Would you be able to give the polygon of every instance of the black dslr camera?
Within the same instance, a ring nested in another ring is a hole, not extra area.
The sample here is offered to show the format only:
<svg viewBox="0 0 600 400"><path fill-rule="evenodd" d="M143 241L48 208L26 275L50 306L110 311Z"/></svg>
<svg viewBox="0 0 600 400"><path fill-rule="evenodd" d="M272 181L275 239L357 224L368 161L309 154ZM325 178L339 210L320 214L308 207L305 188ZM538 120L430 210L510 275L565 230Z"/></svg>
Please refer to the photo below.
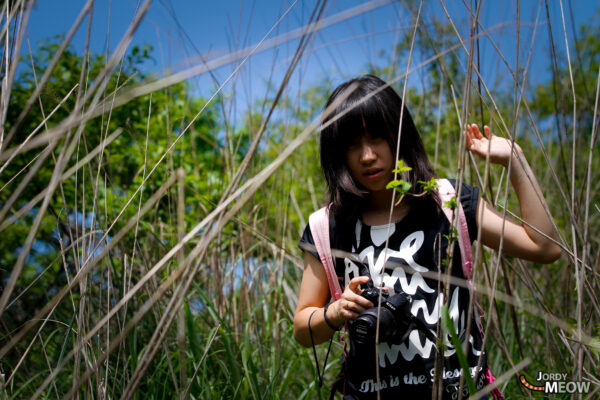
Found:
<svg viewBox="0 0 600 400"><path fill-rule="evenodd" d="M411 313L412 297L404 293L400 293L390 296L388 292L384 290L371 287L363 291L361 295L376 305L376 306L366 310L362 313L354 320L349 323L349 331L351 340L358 345L363 345L374 344L376 335L378 313L379 311L379 338L378 342L383 342L388 341L393 338L401 338L401 341L405 340L409 332L409 328L413 325L413 318ZM381 294L381 306L377 307L379 301Z"/></svg>

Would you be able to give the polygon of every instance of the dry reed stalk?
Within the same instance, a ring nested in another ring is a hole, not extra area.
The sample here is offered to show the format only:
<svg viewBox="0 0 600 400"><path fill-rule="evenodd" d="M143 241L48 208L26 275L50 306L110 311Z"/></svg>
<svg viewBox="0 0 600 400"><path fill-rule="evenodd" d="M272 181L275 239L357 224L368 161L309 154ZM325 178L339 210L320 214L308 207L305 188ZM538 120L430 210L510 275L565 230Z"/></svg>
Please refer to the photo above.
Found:
<svg viewBox="0 0 600 400"><path fill-rule="evenodd" d="M74 124L67 125L66 130L60 130L61 135L57 135L54 127L50 129L45 133L32 138L24 145L6 149L4 152L0 153L0 161L5 161L15 156L40 147L47 145L55 140L59 140L64 136L60 136L79 124ZM123 84L115 89L113 93L120 91L133 77L129 77ZM80 96L80 94L82 83L80 82L77 96ZM77 122L79 123L90 121L82 117L82 119ZM80 100L76 97L76 107L77 109L77 104ZM89 75L88 77L85 79L89 79Z"/></svg>
<svg viewBox="0 0 600 400"><path fill-rule="evenodd" d="M496 301L497 298L500 302L507 302L513 310L513 320L515 327L515 335L518 335L519 326L513 309L527 310L532 313L540 313L547 326L557 326L563 331L558 334L562 342L560 345L570 353L577 368L580 370L580 376L591 376L588 368L584 366L584 359L594 365L594 360L589 358L590 349L597 348L589 334L586 337L585 332L587 329L578 317L578 331L575 331L552 310L549 299L544 296L544 288L536 283L540 275L537 271L528 271L527 267L521 263L515 263L522 270L509 271L502 265L503 260L499 254L493 254L494 263L491 267L490 276L486 275L486 290L478 289L482 294L484 292L490 296L489 316L493 324L488 324L487 328L491 332L498 331L502 336L500 319L501 316L496 308ZM120 313L127 309L128 305L135 293L139 292L145 283L150 283L152 286L157 287L155 280L159 269L166 265L164 263L157 268L157 263L141 278L144 283L132 287L126 283L130 282L136 271L133 270L134 261L136 257L137 246L136 245L132 249L126 249L126 251L132 251L130 264L125 263L122 297L111 289L110 282L111 280L110 266L106 269L106 282L108 282L106 295L108 300L113 296L116 304L114 307L109 306L109 300L106 301L105 307L99 313L103 318L92 329L89 329L90 318L93 318L93 314L86 304L85 316L77 318L78 324L80 320L88 334L85 337L76 334L81 343L89 343L97 334L99 339L101 337L100 333L103 329L105 333L106 343L102 347L99 342L97 348L92 348L91 345L85 344L86 350L92 357L88 360L92 364L88 367L86 362L86 369L83 375L76 379L74 377L74 384L70 395L76 395L76 390L90 378L97 379L97 392L99 397L103 390L108 379L108 368L105 371L104 384L98 374L101 372L101 366L104 364L108 367L108 358L119 347L117 366L121 358L122 345L126 336L135 325L129 323L127 325L125 320L117 322L118 330L111 341L109 327L112 322L111 319L118 318ZM547 162L550 167L549 182L556 183L557 190L564 199L570 200L563 207L563 210L566 208L571 227L571 237L570 240L561 232L559 232L559 245L565 250L565 254L572 259L577 269L576 278L582 277L582 279L577 283L578 290L577 310L585 314L588 307L584 307L586 298L591 299L591 308L598 315L598 302L595 297L594 289L598 282L597 261L594 261L594 255L588 250L587 240L581 240L580 238L587 238L590 236L589 221L594 217L588 214L590 205L593 204L593 194L595 190L589 182L593 181L591 167L594 141L596 136L596 114L594 116L591 142L590 143L588 162L587 182L582 191L585 192L585 218L579 218L572 210L576 210L584 201L577 197L574 188L575 185L575 159L576 159L576 151L582 151L577 147L574 140L571 155L571 176L572 176L571 189L568 197L564 194L561 182L565 182L559 178L559 173L555 171L554 166ZM266 265L260 268L268 273L270 283L275 283L281 278L281 269L276 267L283 265L283 260L287 259L295 263L298 261L284 251L290 235L290 227L285 227L289 215L288 206L293 206L301 221L300 204L292 191L290 197L285 196L286 192L280 189L288 179L296 179L295 169L292 174L281 175L281 180L273 183L266 191L272 194L267 198L275 204L280 203L285 205L281 207L279 214L275 217L277 236L281 237L281 244L279 245L268 240L269 233L266 229L266 219L261 218L262 210L255 207L249 212L254 220L254 226L248 226L241 222L231 210L241 210L252 194L247 199L245 193L237 191L230 197L222 192L222 200L229 201L227 206L221 207L222 204L215 207L221 210L216 214L213 213L211 219L206 220L205 228L216 221L218 221L216 226L221 228L231 221L238 221L239 232L246 230L264 244L260 246L261 260L275 260L274 266ZM468 50L462 38L456 33L460 43L441 52L438 52L421 66L427 65L433 61L442 59L444 55L453 51L461 45L470 59L468 66L466 67L468 77L474 71L478 79L485 86L485 95L491 100L491 106L488 107L497 116L492 119L498 118L501 125L508 137L516 138L519 125L516 118L519 118L519 112L522 103L527 114L525 117L531 120L532 129L535 133L541 150L541 154L546 160L551 160L552 149L549 144L542 141L542 137L536 124L533 123L533 116L524 94L533 45L533 36L530 49L530 56L522 76L512 70L499 50L497 49L499 56L507 65L514 79L514 97L511 122L502 119L499 108L479 72L479 65L475 65L473 41L484 35L492 41L489 36L490 29L485 30L478 18L479 6L477 11L470 10L472 19L470 41ZM149 310L158 311L152 308L169 294L171 285L178 282L178 292L183 298L190 290L190 285L179 278L189 270L197 271L201 268L201 257L192 266L194 259L183 257L183 247L186 243L190 243L192 236L183 234L180 230L184 226L179 216L182 216L180 201L184 198L180 193L174 197L177 199L177 244L167 253L166 263L171 258L177 258L180 267L185 267L168 276L170 277L152 294L151 300L136 312L134 321L141 321L141 319ZM82 97L90 100L92 93L96 93L96 99L103 98L103 100L98 100L93 108L88 108L88 111L84 112L82 107L77 107L79 112L71 114L71 120L63 125L32 139L40 139L46 141L45 143L55 143L63 136L73 137L69 130L76 126L82 126L87 121L96 116L104 117L108 109L108 119L110 120L110 114L115 107L119 107L118 101L126 98L121 96L133 93L128 91L118 95L115 90L111 96L101 93L107 87L105 86L100 90L101 86L95 88ZM249 306L252 300L251 293L254 282L259 286L258 273L253 275L248 270L249 261L244 236L240 233L240 242L229 241L229 256L224 260L224 266L215 272L219 275L215 284L215 290L218 290L222 297L221 287L229 286L234 289L234 275L233 269L228 269L228 265L234 265L238 256L243 266L243 282L242 283L244 294L241 296ZM57 180L56 185L61 185L71 170L71 174L76 173L82 167L90 168L90 179L83 178L82 188L86 187L86 184L93 188L94 193L97 193L101 176L99 166L95 176L95 183L91 173L91 163L93 156L87 153L85 160L77 161L76 166L65 172L63 170L54 174ZM84 243L84 240L88 240L89 244L84 246L87 257L92 256L100 244L105 241L114 224L104 228L105 234L97 246L92 245L95 235L91 231L87 232L85 224L82 227L83 233L76 232L75 237L68 248L73 249L75 244ZM178 318L178 326L183 326L181 321L181 311L177 312L178 309L181 310L181 304L183 300L175 299L176 296L173 296L170 304L161 317L164 322L158 324L155 333L162 327L165 332L168 326L170 326L176 317ZM146 162L144 161L143 181L114 222L116 222L138 193L140 194L138 214L142 207L144 187L159 164L164 164L164 157L171 157L174 142L147 175L145 170ZM211 238L203 236L201 241L204 249L198 255L207 254L204 257L215 257L216 263L221 264L221 256L216 247L209 253L210 248L215 242L220 243L224 239L219 232L215 234ZM147 351L147 357L144 362L149 362L153 358L152 350L155 355L161 349L166 353L169 351L166 347L166 333L158 335ZM475 102L469 100L471 79L467 79L463 90L462 112L456 113L459 121L465 121L468 114L469 104ZM168 359L172 382L175 387L179 387L181 392L185 396L189 395L190 385L184 384L187 378L183 375L185 371L182 371L178 379L175 376L172 365ZM147 365L141 365L129 382L129 391L126 390L123 394L125 396L134 393L136 386L146 374L144 369ZM236 171L234 171L233 154L234 154L233 141L228 141L228 144L222 155L226 159L227 169L232 177ZM527 308L528 305L523 305L518 293L525 286L533 294L537 306ZM28 209L24 207L19 210L18 215L23 216L41 201L53 196L53 191L44 191L44 193L36 197L37 200L29 203ZM498 344L506 358L507 357L512 368L513 373L519 369L524 368L521 364L515 365L511 358L510 350L506 346L501 337ZM68 364L66 360L62 364L52 371L51 377L49 377L44 385L53 385L55 394L57 391L55 381L61 369ZM485 188L489 187L491 192L491 181L488 179L489 163L486 160L485 168L486 170L483 180L478 174L477 179L485 192ZM40 168L45 161L40 161L38 165L34 162L51 155L52 151L49 147L37 154L32 163L34 170L36 165ZM100 146L92 151L96 155L102 156L105 145L107 146L117 135L114 134L102 140ZM496 281L499 274L505 278L506 294L496 290ZM24 151L26 143L20 143L21 149L14 152L15 148L3 152L5 156L14 157ZM0 218L0 220L5 219L0 226L0 231L6 228L8 223L16 221L19 217L14 214L7 218ZM508 177L503 175L497 185L504 185L505 191L502 194L504 198L504 204L507 204L507 195L506 186L508 182ZM142 253L139 256L141 263L155 264L152 260L153 255ZM307 181L311 199L316 209L316 195L311 180ZM138 243L137 225L144 220L139 213L135 219L135 242ZM181 351L181 333L179 331L177 339L179 346L180 364L184 363L183 353ZM238 314L237 310L232 317L232 321L243 322L243 313ZM96 195L91 199L93 216L96 215ZM205 351L203 361L217 333L216 329ZM83 196L81 206L85 211L90 199L86 200ZM259 187L241 185L247 190L254 190L255 194ZM241 176L249 164L237 170L238 176ZM512 214L508 208L504 206L502 211L505 216ZM439 108L441 114L442 85L440 85ZM517 11L517 35L520 29L519 11ZM463 164L459 164L458 171L460 176L464 172ZM34 340L41 340L41 327L37 335L34 336ZM480 106L483 109L483 94L479 93ZM583 344L581 346L577 344L581 333L583 335ZM571 76L572 95L575 101L574 84ZM166 161L172 171L172 158L168 158ZM514 69L515 71L519 70L518 48L517 48L517 65ZM284 284L284 288L288 294L294 291ZM275 315L281 315L281 309L276 306ZM231 53L232 58L238 57L239 60L243 55ZM566 27L563 14L563 31L566 37ZM554 333L550 329L547 335L554 339ZM478 253L481 251L478 249L476 250L476 260L479 255L483 258L483 254ZM577 243L587 243L578 250ZM201 361L194 373L195 377L202 363ZM314 26L314 30L322 29L323 25ZM249 331L254 332L258 327L252 326ZM473 32L473 29L478 30L480 26L482 33ZM67 277L69 283L67 287L72 287L71 279ZM440 118L438 117L438 133L440 129ZM209 63L203 61L203 64L208 69ZM83 283L87 278L84 277L78 279ZM254 156L246 154L248 161ZM255 179L253 185L257 184L261 179ZM401 76L407 77L409 72L407 67L407 72ZM246 278L251 282L246 288ZM600 86L596 90L597 97L600 90ZM505 274L512 273L512 279ZM38 388L38 394L41 394L42 388ZM3 10L3 13L8 15L8 10ZM101 354L98 358L92 353ZM500 196L502 191L498 190L497 195ZM458 109L458 102L455 100L456 108ZM264 127L269 118L267 118L263 124ZM439 139L436 139L436 151ZM230 189L238 185L231 184ZM506 380L499 380L499 385ZM306 29L309 26L307 23L303 28ZM307 50L303 54L305 55L311 51ZM76 263L79 261L77 257L74 258ZM71 354L71 358L79 352L75 351L76 354ZM569 60L569 69L571 68L571 61ZM474 165L473 157L470 164ZM597 84L600 85L600 75ZM402 78L399 77L393 81L397 81ZM183 134L175 140L176 143ZM106 185L106 177L104 177L104 184ZM63 261L64 267L66 267L66 261ZM85 269L89 264L83 264ZM505 379L510 377L510 374L506 375ZM187 131L191 124L184 129ZM225 129L229 135L229 128ZM271 174L275 173L279 168L277 168ZM537 27L537 18L534 28ZM227 82L221 84L222 88ZM265 115L265 110L262 111L263 116ZM100 305L105 306L101 300ZM256 174L253 179L261 174ZM112 67L106 71L112 71ZM83 85L79 85L82 91ZM61 151L65 151L67 145ZM6 168L6 164L0 168ZM184 188L178 184L178 188ZM64 257L64 249L61 254ZM505 299L511 299L512 303ZM76 142L72 139L71 144ZM50 314L46 317L47 322ZM284 37L285 35L280 35L279 37ZM84 72L82 67L82 77ZM264 128L259 128L259 130L264 130ZM464 149L460 152L464 154ZM0 159L2 159L2 154L0 154ZM21 358L21 363L25 356ZM49 117L44 119L46 122ZM105 275L102 273L103 280ZM108 221L108 218L105 218L105 221ZM12 305L16 299L11 302ZM409 70L414 71L416 68ZM546 211L549 212L548 206ZM83 292L85 289L80 289Z"/></svg>
<svg viewBox="0 0 600 400"><path fill-rule="evenodd" d="M81 280L84 275L107 255L112 249L134 226L137 221L137 218L131 218L121 230L117 232L113 238L106 247L92 259L88 258L69 285L66 286L45 305L36 315L33 319L27 322L13 338L0 349L0 357L2 357L12 348L17 344L23 336L36 325L38 321L42 320L46 315L50 315L56 306ZM144 205L140 213L140 217L147 213L152 207L175 181L175 177L170 177L149 199Z"/></svg>
<svg viewBox="0 0 600 400"><path fill-rule="evenodd" d="M546 205L546 210L548 213L549 215L549 209L548 211L547 207ZM493 279L492 282L494 282L497 280ZM490 97L492 101L493 103L493 98ZM540 139L540 144L542 143ZM558 231L556 228L556 227L554 228ZM456 32L457 34L459 33L457 32ZM543 144L542 147L543 149ZM506 184L508 183L507 181ZM538 194L539 196L539 191ZM499 257L498 260L499 262ZM489 325L488 328L489 330ZM505 193L507 193L506 191ZM497 263L496 265L498 265ZM461 41L462 43L462 40ZM487 88L486 89L487 91ZM506 202L506 199L505 200Z"/></svg>
<svg viewBox="0 0 600 400"><path fill-rule="evenodd" d="M419 6L415 20L407 62L405 73L406 78L404 81L403 89L401 97L400 121L403 121L403 116L405 108L406 91L408 86L408 80L410 67L412 59L417 30L419 25L423 1L420 1ZM381 307L377 307L377 321L375 335L375 363L377 394L377 399L380 400L381 396L380 384L379 355L379 335ZM388 250L392 217L394 209L394 201L392 201L390 205L388 219L388 225L384 250L384 257ZM400 158L400 146L402 130L402 123L398 128L398 134L397 145L395 151L395 162L398 163ZM396 195L396 187L394 186L392 198L395 199ZM399 177L397 172L394 172L393 179L397 180ZM382 299L382 292L380 292L379 302L381 305Z"/></svg>
<svg viewBox="0 0 600 400"><path fill-rule="evenodd" d="M293 58L286 72L282 82L279 87L271 106L258 131L235 174L227 187L222 194L222 198L226 198L238 184L241 178L245 172L250 162L254 157L264 132L289 80L299 61L304 51L314 32L314 25L318 22L326 4L326 0L321 3L317 2L315 5L308 24L306 24L299 43ZM295 2L286 10L285 15L290 11ZM278 22L283 18L283 15Z"/></svg>
<svg viewBox="0 0 600 400"><path fill-rule="evenodd" d="M204 352L192 376L189 384L188 384L182 397L187 399L189 396L191 387L194 380L200 368L203 364L203 362L208 354L209 349L212 347L212 344L216 337L218 332L221 325L219 324L214 329L214 331L208 341Z"/></svg>
<svg viewBox="0 0 600 400"><path fill-rule="evenodd" d="M310 39L313 32L309 27L314 26L313 20L318 21L324 9L326 1L321 3L317 3L310 18L310 22L302 36L294 58L285 75L269 111L236 173L229 185L222 194L222 201L228 196L232 189L236 186L255 154L267 124L283 91L289 80L301 56L303 51ZM173 317L165 319L163 318L156 328L143 359L139 363L129 384L125 389L122 398L127 398L132 395L149 365L150 360L154 357L158 348L156 344L153 350L154 343L162 343L166 336L167 328L172 324ZM176 291L172 299L176 299L176 302L170 302L166 310L164 315L168 315L171 312L176 313L180 307L199 268L200 262L196 260L196 266L190 274L184 286L182 281ZM195 253L197 248L206 239L205 246L207 246L221 229L217 229L217 233L203 237L200 243L191 253ZM216 217L218 226L223 227L230 219L223 220L220 214ZM240 201L234 206L234 210L240 204L238 210L244 205L245 201ZM204 251L200 250L197 255L200 261ZM254 194L255 189L248 192L250 195ZM246 201L251 197L247 196ZM234 216L230 211L229 215Z"/></svg>
<svg viewBox="0 0 600 400"><path fill-rule="evenodd" d="M187 367L186 344L185 310L183 308L178 311L177 328L177 337L179 362L180 366L179 385L181 390L187 386L186 390L180 394L180 399L188 399L190 385L187 385ZM177 207L177 227L178 241L182 241L186 231L184 218L185 210L185 196L184 192L185 178L185 173L182 167L177 172L178 182ZM177 256L178 264L183 265L185 258L185 253L182 247ZM210 341L214 340L217 330Z"/></svg>
<svg viewBox="0 0 600 400"><path fill-rule="evenodd" d="M527 357L521 361L513 367L498 377L495 382L485 387L481 390L475 394L469 397L470 400L478 400L492 392L496 388L500 388L502 384L512 377L520 371L527 367L532 362L531 358Z"/></svg>
<svg viewBox="0 0 600 400"><path fill-rule="evenodd" d="M17 280L21 273L32 246L41 224L43 216L49 205L51 195L57 187L58 183L58 178L62 173L62 169L67 165L65 164L69 153L66 145L61 151L49 185L49 189L43 199L41 207L29 232L23 248L15 265L12 270L8 281L0 298L0 316L1 316L15 287Z"/></svg>
<svg viewBox="0 0 600 400"><path fill-rule="evenodd" d="M575 87L571 63L569 47L564 16L564 10L562 0L560 0L560 6L563 30L566 48L567 62L573 100L572 135L571 186L571 203L574 208L576 201L575 191L576 185L576 159L577 151L576 147L577 141L576 119L577 111L577 97L575 93ZM578 252L577 237L575 229L575 220L573 220L571 226L571 230L573 245L575 273L576 280L577 296L576 314L578 334L580 336L582 329L581 323L582 321L582 304L583 300L582 285L583 276L577 261L578 257ZM583 354L581 348L577 347L576 356L574 361L577 372L576 379L581 380L582 376L583 358ZM582 399L582 392L578 397Z"/></svg>
<svg viewBox="0 0 600 400"><path fill-rule="evenodd" d="M26 11L24 10L25 2L20 0L19 14L18 18L19 22L16 35L16 42L11 53L13 62L10 61L9 51L8 28L10 21L7 16L7 24L4 59L5 67L5 72L2 81L2 92L0 95L0 152L2 151L4 143L5 126L9 100L12 87L16 73L21 46L26 29L33 5L33 2L30 2ZM10 6L6 3L7 14Z"/></svg>
<svg viewBox="0 0 600 400"><path fill-rule="evenodd" d="M545 149L545 144L541 137L536 125L535 120L524 95L522 93L523 88L520 88L521 93L521 97L525 106L533 129L536 135L540 149L555 180L555 182L567 204L568 204L567 197L563 190L558 177L553 168L548 155ZM501 115L499 108L481 75L477 67L472 65L473 71L476 73L479 80L483 86L496 114L500 120L504 132L511 141L514 141L511 133ZM497 46L493 42L486 30L482 33L487 36L494 46L497 51L499 56L505 63L512 75L513 79L517 80L513 71ZM446 9L444 9L449 20L460 43L466 54L469 54L459 33L454 22L452 20ZM561 233L555 223L554 225L555 231L559 237L561 237ZM546 206L546 213L551 217L550 211ZM569 208L570 217L573 218L572 210ZM541 199L541 193L538 193L538 198ZM532 177L528 175L531 182Z"/></svg>
<svg viewBox="0 0 600 400"><path fill-rule="evenodd" d="M73 176L77 171L88 164L94 158L123 132L123 128L118 128L94 149L87 154L73 166L63 173L59 181L60 184ZM47 188L42 191L15 213L5 220L4 218L9 209L0 211L0 221L3 221L0 225L0 232L4 230L28 212L43 199L48 190ZM38 171L40 166L35 165L32 169L33 174ZM51 150L47 149L44 151L48 152ZM28 181L33 177L28 177Z"/></svg>
<svg viewBox="0 0 600 400"><path fill-rule="evenodd" d="M39 97L42 91L63 54L82 21L92 5L93 0L88 0L82 9L60 47L54 56L50 64L46 70L35 90L26 103L16 122L6 136L5 144L8 144L16 132L20 127L25 117L29 112L34 103Z"/></svg>
<svg viewBox="0 0 600 400"><path fill-rule="evenodd" d="M305 27L301 27L286 34L270 39L265 38L257 44L243 50L220 57L211 61L168 76L129 90L114 99L114 107L118 107L134 99L168 87L191 78L219 68L241 59L246 59L257 52L266 50L302 36ZM309 28L315 32L329 26L382 6L388 4L391 0L379 0L364 4L329 17ZM69 129L81 123L102 115L102 104L94 106L80 116L66 119L61 125L50 130L48 134L44 135L44 140L49 141L54 138L59 138ZM100 76L104 80L107 71L112 69L107 67ZM119 46L115 54L123 52L125 46ZM89 90L92 92L99 87L95 85ZM107 66L114 64L114 59L110 60ZM144 7L142 11L148 11Z"/></svg>
<svg viewBox="0 0 600 400"><path fill-rule="evenodd" d="M15 286L16 282L22 271L23 267L48 206L51 196L59 183L59 178L62 174L62 169L66 167L66 161L69 160L71 155L74 150L74 145L83 132L84 124L81 124L78 129L70 145L65 145L62 149L55 167L48 189L36 218L26 240L25 244L16 264L12 270L8 281L0 298L0 315L2 314L10 296ZM146 0L140 12L129 27L119 45L115 54L108 62L100 75L94 83L93 87L101 89L107 83L108 71L111 70L118 56L122 54L132 37L135 30L149 6L149 0ZM20 115L16 123L8 134L7 141L9 141L12 134L20 124L26 114L25 109L30 108L33 99L38 96L49 77L51 71L47 69L41 81ZM76 24L70 33L74 33L75 27L80 24L92 1L89 1L80 14ZM61 48L63 52L68 43L65 39ZM99 99L98 95L92 101L92 105L95 105ZM70 136L70 132L67 136L67 143ZM73 113L77 112L76 108ZM92 89L90 93L94 93ZM52 143L49 147L53 147Z"/></svg>
<svg viewBox="0 0 600 400"><path fill-rule="evenodd" d="M582 258L581 264L586 266L588 253L591 246L588 245L589 241L589 214L592 179L592 167L594 143L595 143L598 129L597 118L600 93L600 67L599 67L596 90L593 119L592 132L590 139L589 153L588 158L586 191L584 211L584 218L583 222L584 226L583 241L584 244ZM599 303L597 299L593 299L593 303L597 308ZM591 272L597 275L599 274L592 267ZM600 310L597 309L597 314L600 315ZM590 288L592 293L594 293L594 289Z"/></svg>
<svg viewBox="0 0 600 400"><path fill-rule="evenodd" d="M103 109L102 110L103 103L93 105L79 116L72 116L62 121L57 127L53 127L48 133L39 135L31 140L19 150L13 148L7 149L4 153L0 154L0 161L5 159L13 155L13 153L21 153L54 141L60 139L70 129L80 124L102 115ZM430 64L435 61L440 59L447 54L452 52L462 45L459 43L439 52L433 56L425 60L409 71L411 73ZM118 107L133 99L146 94L152 93L152 90L127 99L127 101L120 101L118 96L114 101L114 107ZM209 100L206 104L207 106L211 102L227 83L229 81L225 81ZM388 81L390 85L404 78L404 74ZM230 62L208 67L207 71L229 63ZM238 71L236 70L229 76L232 76ZM170 83L173 84L178 83L179 80ZM247 59L251 54L246 56ZM200 116L200 112L196 117ZM194 119L190 125L196 120ZM169 148L168 152L172 149Z"/></svg>
<svg viewBox="0 0 600 400"><path fill-rule="evenodd" d="M241 187L210 214L194 229L183 240L189 240L190 234L204 226L213 219L218 219L217 228L213 227L209 234L205 234L199 244L195 247L184 266L179 269L177 275L181 275L186 268L189 262L201 259L201 255L205 252L208 245L212 240L220 231L220 227L225 225L235 214L252 196L268 177L272 175L293 152L309 138L316 128L319 122L318 120L310 124L300 135L296 137L276 159L258 174ZM342 94L339 101L334 102L324 113L326 115L332 111L354 88L352 87ZM189 278L183 293L188 291L191 280L196 274L198 269L201 265L199 261L196 261L196 266L192 272L188 272ZM222 212L229 203L238 196L242 196L231 210L221 219ZM161 336L167 329L161 329L160 323L155 332L159 332ZM172 317L167 317L164 323L168 326L172 321ZM176 294L171 299L182 299L183 297ZM164 259L148 273L156 270ZM344 114L338 116L328 123L332 123ZM156 343L160 343L163 340L159 337ZM181 245L180 244L173 248L170 253ZM180 303L173 308L180 307ZM146 279L147 275L141 282ZM177 278L172 279L174 282ZM140 286L139 282L136 287ZM168 315L167 311L164 315ZM207 240L206 235L209 235Z"/></svg>
<svg viewBox="0 0 600 400"><path fill-rule="evenodd" d="M77 126L81 127L92 118L104 114L104 102L99 104L103 91L107 84L110 77L110 73L116 64L122 57L143 17L148 10L150 4L150 0L146 0L136 16L121 39L114 53L108 60L105 66L100 72L89 89L87 89L80 103L75 106L69 117L62 121L59 125L43 135L39 135L38 140L47 140L47 143L51 143L60 139L73 128ZM21 113L16 124L11 129L8 136L7 143L15 130L19 128L22 121L29 111L31 107L30 103L34 102L47 82L53 69L59 61L60 57L66 48L71 38L87 12L92 0L89 0L69 33L44 74L35 91L27 102L26 107ZM91 100L90 109L96 111L96 115L91 116L90 111L82 112L82 106ZM28 146L24 146L22 151L28 149ZM81 113L81 116L76 116Z"/></svg>
<svg viewBox="0 0 600 400"><path fill-rule="evenodd" d="M312 122L302 133L297 136L275 160L254 177L250 179L235 192L226 199L185 236L183 240L174 246L151 270L146 273L126 295L112 308L110 313L103 317L94 328L89 331L84 340L88 340L96 334L103 326L149 279L193 237L202 229L212 222L237 198L241 197L232 211L225 215L224 219L231 219L235 214L255 192L283 163L289 157L313 134L319 124L318 120ZM135 316L120 333L118 339L113 342L110 347L98 361L102 361L117 347L125 334L131 329L162 295L168 286L179 278L187 269L187 265L198 258L201 252L206 251L207 245L206 240L199 243L205 246L196 246L182 267L176 270L163 285L164 289L156 291ZM132 219L113 239L95 259L85 264L82 270L88 270L107 254L110 250L133 226L138 219ZM148 210L173 183L175 178L171 177L144 205L141 215L145 214ZM30 321L10 342L0 349L0 358L4 355L31 329L35 322ZM38 396L72 357L73 353L71 351L37 390L34 398ZM82 274L78 274L69 286L56 295L49 304L57 304L65 294L65 290L77 283ZM340 96L340 100L333 103L323 113L327 115L355 88L351 87ZM92 375L88 372L82 377L77 386L86 381ZM37 314L42 317L47 312L48 305ZM344 114L340 114L328 123L333 122ZM216 235L217 230L211 229L212 236ZM74 388L68 396L74 395ZM197 269L201 263L197 263Z"/></svg>

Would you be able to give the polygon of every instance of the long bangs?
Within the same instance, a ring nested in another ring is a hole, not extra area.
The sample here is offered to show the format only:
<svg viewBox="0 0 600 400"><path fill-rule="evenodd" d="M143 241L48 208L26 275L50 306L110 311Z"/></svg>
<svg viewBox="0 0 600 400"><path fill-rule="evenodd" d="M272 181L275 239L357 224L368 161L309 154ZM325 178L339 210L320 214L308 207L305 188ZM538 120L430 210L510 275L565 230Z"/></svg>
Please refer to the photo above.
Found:
<svg viewBox="0 0 600 400"><path fill-rule="evenodd" d="M323 130L322 137L334 148L345 151L353 142L367 133L374 138L384 138L394 149L399 123L399 114L389 113L395 108L384 105L382 100L383 90L375 94L370 93L380 88L374 87L359 87L344 100L324 122L332 120L335 116L339 116L331 125Z"/></svg>
<svg viewBox="0 0 600 400"><path fill-rule="evenodd" d="M397 144L399 127L402 123L400 158L413 168L404 179L408 179L413 185L410 192L418 190L418 180L427 181L435 175L429 162L419 134L406 106L400 122L402 103L400 96L382 80L374 76L367 75L343 83L333 91L327 103L327 107L353 85L357 86L335 109L330 115L324 118L320 141L321 146L320 151L322 169L329 188L331 209L335 215L353 218L365 202L368 192L358 186L351 177L346 165L345 155L350 145L358 138L368 133L372 138L382 138L387 141L394 155ZM422 202L411 198L411 205L421 210L425 204L433 205L434 198L426 195Z"/></svg>

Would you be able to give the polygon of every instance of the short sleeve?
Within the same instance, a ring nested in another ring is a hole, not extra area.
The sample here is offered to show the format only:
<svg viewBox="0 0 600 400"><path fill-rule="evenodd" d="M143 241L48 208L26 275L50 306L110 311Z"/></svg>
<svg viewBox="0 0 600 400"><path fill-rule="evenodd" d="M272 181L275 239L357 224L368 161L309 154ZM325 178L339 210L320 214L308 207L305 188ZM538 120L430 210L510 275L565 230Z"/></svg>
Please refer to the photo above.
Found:
<svg viewBox="0 0 600 400"><path fill-rule="evenodd" d="M314 246L314 240L310 229L310 225L308 223L305 228L302 236L298 244L298 246L301 250L306 251L313 255L316 259L320 259L319 255Z"/></svg>
<svg viewBox="0 0 600 400"><path fill-rule="evenodd" d="M461 196L460 200L464 211L467 223L470 240L472 243L477 237L478 232L476 215L479 197L479 188L462 183ZM456 179L448 179L452 185L456 188Z"/></svg>
<svg viewBox="0 0 600 400"><path fill-rule="evenodd" d="M476 187L474 187L463 183L460 196L461 203L466 217L469 234L472 243L477 237L478 232L476 215L479 197L479 189Z"/></svg>

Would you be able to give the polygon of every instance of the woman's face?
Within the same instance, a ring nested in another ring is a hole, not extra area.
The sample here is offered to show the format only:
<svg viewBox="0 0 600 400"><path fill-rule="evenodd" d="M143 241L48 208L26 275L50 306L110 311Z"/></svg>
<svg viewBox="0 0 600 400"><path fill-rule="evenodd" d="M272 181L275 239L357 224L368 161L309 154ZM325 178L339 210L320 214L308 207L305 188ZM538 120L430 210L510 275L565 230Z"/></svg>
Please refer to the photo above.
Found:
<svg viewBox="0 0 600 400"><path fill-rule="evenodd" d="M346 165L353 179L365 188L370 192L374 192L386 190L386 186L393 178L393 171L395 164L395 159L388 143L384 138L373 138L367 133L354 141L349 147L346 153Z"/></svg>

